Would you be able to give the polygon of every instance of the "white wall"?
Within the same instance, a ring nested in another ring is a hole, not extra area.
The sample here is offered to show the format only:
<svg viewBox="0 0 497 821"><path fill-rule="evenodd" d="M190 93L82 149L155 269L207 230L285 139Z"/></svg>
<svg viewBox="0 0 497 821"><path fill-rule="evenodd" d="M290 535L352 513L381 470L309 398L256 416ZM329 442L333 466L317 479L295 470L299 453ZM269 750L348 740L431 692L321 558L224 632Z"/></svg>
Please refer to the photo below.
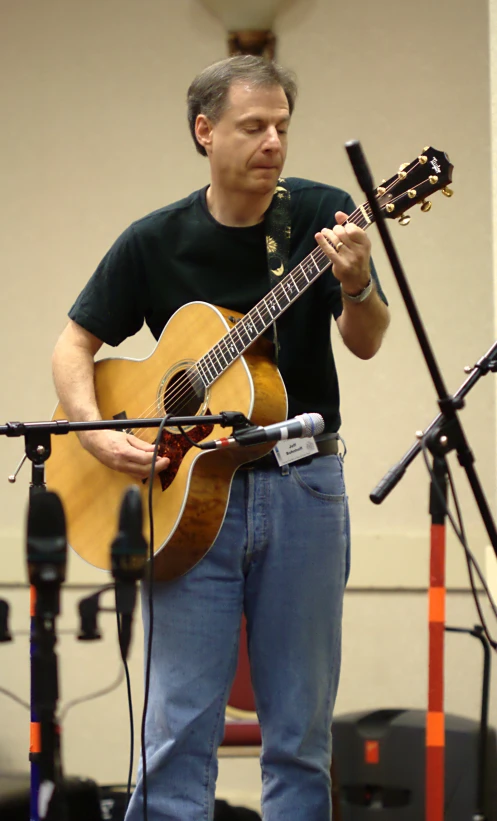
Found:
<svg viewBox="0 0 497 821"><path fill-rule="evenodd" d="M50 374L50 352L65 321L66 311L111 242L131 220L206 183L208 168L189 143L184 104L187 85L198 70L226 54L225 35L220 24L195 0L43 0L0 0L1 226L0 421L49 419L55 403ZM295 69L301 82L286 173L324 180L343 187L362 200L343 148L346 139L360 138L377 181L394 173L402 162L411 161L427 143L447 152L455 165L452 200L437 195L427 216L415 209L408 229L392 224L392 233L450 392L464 380L463 365L474 363L493 343L495 335L491 174L491 105L488 7L484 0L469 5L461 0L417 0L409 5L390 0L344 4L327 0L293 0L275 23L279 61ZM373 227L374 257L392 307L392 323L384 348L372 362L358 362L336 341L348 455L346 461L353 519L353 588L425 588L428 578L427 477L419 457L387 501L378 508L369 503L368 494L387 469L412 445L415 430L426 427L438 411L434 391L394 280ZM344 671L338 707L343 710L403 704L424 706L426 690L426 611L423 594L350 593L347 597ZM127 735L124 691L73 713L68 719L64 748L69 770L108 780L125 780ZM17 625L26 624L25 592L4 585L24 582L23 529L30 468L24 467L16 486L4 484L0 499L0 594L12 600ZM486 493L495 511L495 384L489 375L471 393L462 416ZM85 647L66 637L60 647L66 700L98 681L112 680L117 662L110 618L104 645ZM477 651L467 649L464 666L452 655L446 682L449 709L476 717ZM0 759L19 769L25 761L27 724L21 711L2 699L0 709L4 728ZM28 692L27 643L21 639L9 647L0 647L0 684ZM481 560L488 541L459 466L454 461L470 543ZM0 475L8 477L22 453L21 440L0 439ZM466 585L460 547L448 540L448 583L457 589ZM69 581L88 584L104 580L71 554ZM476 620L466 595L453 596L454 619L469 625ZM152 348L151 338L144 332L122 348L133 356L145 356ZM74 624L76 591L67 591L63 625ZM133 652L133 679L138 702L141 680L139 645ZM231 777L234 765L229 764L227 789L238 790ZM468 652L475 652L475 666L468 670Z"/></svg>

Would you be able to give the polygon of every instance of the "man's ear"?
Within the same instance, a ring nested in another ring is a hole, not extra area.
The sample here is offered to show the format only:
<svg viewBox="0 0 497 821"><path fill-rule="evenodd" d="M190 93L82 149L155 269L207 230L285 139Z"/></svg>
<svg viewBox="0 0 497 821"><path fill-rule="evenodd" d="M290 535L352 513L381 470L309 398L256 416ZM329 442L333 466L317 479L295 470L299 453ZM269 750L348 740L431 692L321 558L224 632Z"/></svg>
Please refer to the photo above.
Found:
<svg viewBox="0 0 497 821"><path fill-rule="evenodd" d="M195 134L198 142L207 152L212 142L212 125L210 120L203 114L199 114L196 119L195 126Z"/></svg>

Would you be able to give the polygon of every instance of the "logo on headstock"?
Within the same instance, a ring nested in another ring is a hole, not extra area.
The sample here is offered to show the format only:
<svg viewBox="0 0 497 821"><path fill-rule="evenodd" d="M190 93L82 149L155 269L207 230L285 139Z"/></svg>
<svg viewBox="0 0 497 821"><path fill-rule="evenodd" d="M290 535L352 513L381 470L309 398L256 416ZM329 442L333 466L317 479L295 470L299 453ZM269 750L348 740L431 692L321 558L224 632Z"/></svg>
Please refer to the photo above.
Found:
<svg viewBox="0 0 497 821"><path fill-rule="evenodd" d="M440 165L437 161L435 157L430 160L430 163L434 171L438 174L440 174L442 170Z"/></svg>

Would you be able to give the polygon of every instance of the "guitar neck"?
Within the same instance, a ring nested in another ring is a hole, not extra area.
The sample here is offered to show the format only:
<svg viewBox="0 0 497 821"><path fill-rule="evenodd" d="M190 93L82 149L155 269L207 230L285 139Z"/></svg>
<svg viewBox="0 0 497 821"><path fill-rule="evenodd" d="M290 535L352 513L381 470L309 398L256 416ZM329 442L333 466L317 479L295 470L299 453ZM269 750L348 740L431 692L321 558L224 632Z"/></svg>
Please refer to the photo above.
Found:
<svg viewBox="0 0 497 821"><path fill-rule="evenodd" d="M259 302L217 343L196 363L196 368L206 388L210 385L276 321L321 274L332 264L329 258L318 246L300 263L289 273ZM366 229L374 220L368 203L360 206L349 216L348 221Z"/></svg>

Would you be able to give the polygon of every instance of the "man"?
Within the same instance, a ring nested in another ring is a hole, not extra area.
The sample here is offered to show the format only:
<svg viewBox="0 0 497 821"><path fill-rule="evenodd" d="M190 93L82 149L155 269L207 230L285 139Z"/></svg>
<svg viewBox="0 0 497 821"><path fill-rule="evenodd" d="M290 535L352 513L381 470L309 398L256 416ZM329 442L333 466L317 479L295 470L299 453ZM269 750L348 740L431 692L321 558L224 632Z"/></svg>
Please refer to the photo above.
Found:
<svg viewBox="0 0 497 821"><path fill-rule="evenodd" d="M235 670L241 614L245 611L253 683L262 731L263 812L265 821L324 821L331 817L330 778L331 722L340 666L342 599L348 573L349 527L342 458L338 451L338 387L330 340L330 321L334 315L346 346L364 360L376 354L388 324L388 310L370 261L370 243L364 231L346 220L354 205L342 190L293 178L286 183L290 191L290 234L289 271L318 245L333 265L283 315L277 324L278 362L289 397L289 416L305 411L321 412L327 424L315 457L279 466L272 455L236 472L224 524L211 550L197 566L176 581L154 585L154 634L150 696L146 729L147 751L148 818L153 821L198 821L212 818L217 767L215 750L222 739L224 710ZM93 358L103 341L115 345L138 330L145 319L157 339L171 314L186 301L202 300L246 313L270 290L266 245L269 214L287 152L287 135L296 93L295 81L287 71L253 56L233 57L209 67L194 80L188 92L189 121L196 147L210 162L210 183L206 188L133 224L115 243L76 302L54 352L54 376L60 399L73 420L100 419L93 386ZM82 446L108 466L142 478L149 473L153 448L132 435L110 432L80 434ZM126 821L142 819L143 783L140 774ZM168 457L160 458L156 469L167 469Z"/></svg>

